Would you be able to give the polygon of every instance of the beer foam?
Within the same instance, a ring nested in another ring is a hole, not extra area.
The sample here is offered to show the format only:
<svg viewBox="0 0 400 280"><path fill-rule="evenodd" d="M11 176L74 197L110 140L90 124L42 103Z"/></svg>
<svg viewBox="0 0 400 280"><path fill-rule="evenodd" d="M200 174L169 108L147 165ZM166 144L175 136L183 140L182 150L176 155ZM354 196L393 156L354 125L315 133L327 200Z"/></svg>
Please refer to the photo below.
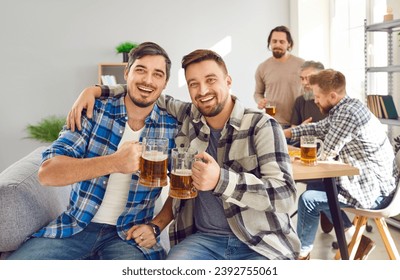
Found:
<svg viewBox="0 0 400 280"><path fill-rule="evenodd" d="M191 176L192 174L192 173L191 169L180 169L176 170L173 170L171 173L177 176Z"/></svg>
<svg viewBox="0 0 400 280"><path fill-rule="evenodd" d="M150 152L146 152L143 156L142 154L143 159L145 159L151 161L162 161L167 159L168 157L168 155L163 153L164 152L154 151L148 151Z"/></svg>
<svg viewBox="0 0 400 280"><path fill-rule="evenodd" d="M301 148L315 148L318 146L315 144L301 144Z"/></svg>

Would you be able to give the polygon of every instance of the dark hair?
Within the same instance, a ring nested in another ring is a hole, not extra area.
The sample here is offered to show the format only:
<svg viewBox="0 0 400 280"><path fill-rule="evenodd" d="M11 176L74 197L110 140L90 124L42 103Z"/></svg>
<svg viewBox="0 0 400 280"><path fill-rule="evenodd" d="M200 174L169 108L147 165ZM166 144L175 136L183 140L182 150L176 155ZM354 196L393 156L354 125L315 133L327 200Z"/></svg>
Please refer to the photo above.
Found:
<svg viewBox="0 0 400 280"><path fill-rule="evenodd" d="M191 64L196 63L207 60L212 60L216 62L223 70L225 74L228 74L227 68L225 63L220 55L213 51L205 49L198 49L184 56L182 60L182 67L186 72L186 68Z"/></svg>
<svg viewBox="0 0 400 280"><path fill-rule="evenodd" d="M152 42L145 42L140 44L129 52L129 58L127 66L126 66L128 71L135 61L137 59L139 59L145 56L152 55L160 55L164 57L165 58L166 66L166 78L167 82L170 76L171 62L171 61L168 55L164 49L157 44Z"/></svg>
<svg viewBox="0 0 400 280"><path fill-rule="evenodd" d="M312 68L318 70L324 70L324 65L320 62L318 62L310 60L309 61L305 61L301 67L301 70L303 70L308 68Z"/></svg>
<svg viewBox="0 0 400 280"><path fill-rule="evenodd" d="M282 32L286 33L287 40L289 44L288 50L290 51L293 47L294 43L289 29L285 26L278 26L271 30L271 31L268 37L268 50L270 46L270 43L273 31L274 32Z"/></svg>
<svg viewBox="0 0 400 280"><path fill-rule="evenodd" d="M333 70L334 69L326 69L328 70L323 70L316 74L312 75L309 76L309 81L310 85L318 85L319 88L326 94L332 91L334 91L340 94L341 94L345 93L346 81L345 77L341 72Z"/></svg>

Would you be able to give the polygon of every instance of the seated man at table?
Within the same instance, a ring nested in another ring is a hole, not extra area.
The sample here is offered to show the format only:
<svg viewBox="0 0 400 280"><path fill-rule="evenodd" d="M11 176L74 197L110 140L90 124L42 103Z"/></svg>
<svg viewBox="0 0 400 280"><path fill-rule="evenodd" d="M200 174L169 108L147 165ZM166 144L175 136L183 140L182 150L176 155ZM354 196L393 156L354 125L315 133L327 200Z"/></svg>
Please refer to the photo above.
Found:
<svg viewBox="0 0 400 280"><path fill-rule="evenodd" d="M328 117L316 123L312 123L286 129L284 135L292 140L297 140L303 135L314 135L324 141L324 149L321 160L338 160L356 167L360 170L360 176L341 177L337 179L338 189L338 198L341 208L348 207L356 207L368 209L380 209L386 207L392 199L398 176L398 170L394 158L394 153L383 126L375 116L369 111L367 107L358 100L347 96L345 75L331 68L310 76L309 80L315 96L315 102L323 113L327 113ZM306 190L299 199L297 232L301 242L301 250L299 259L309 259L318 226L320 212L330 213L326 194L324 190ZM364 252L357 252L356 258L364 259L374 246L373 241L363 235L359 249L365 248Z"/></svg>

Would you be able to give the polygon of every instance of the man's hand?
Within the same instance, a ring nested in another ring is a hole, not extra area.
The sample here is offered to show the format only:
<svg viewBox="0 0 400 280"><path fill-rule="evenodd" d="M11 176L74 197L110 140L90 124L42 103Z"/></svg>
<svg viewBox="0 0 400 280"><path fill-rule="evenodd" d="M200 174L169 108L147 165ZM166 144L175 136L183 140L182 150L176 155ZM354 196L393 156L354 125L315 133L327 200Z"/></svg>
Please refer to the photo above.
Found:
<svg viewBox="0 0 400 280"><path fill-rule="evenodd" d="M260 100L257 105L258 105L258 109L264 109L266 106L268 102L266 98L264 98Z"/></svg>
<svg viewBox="0 0 400 280"><path fill-rule="evenodd" d="M304 120L301 124L302 125L307 124L312 122L312 117L307 118L309 119Z"/></svg>
<svg viewBox="0 0 400 280"><path fill-rule="evenodd" d="M117 172L125 174L133 173L138 171L140 163L140 159L142 151L142 147L140 143L133 141L128 141L123 143L113 155L114 160L116 167Z"/></svg>
<svg viewBox="0 0 400 280"><path fill-rule="evenodd" d="M72 108L68 114L66 121L66 125L71 131L75 131L75 127L79 130L82 130L81 123L81 117L83 109L87 109L86 115L90 120L93 115L93 109L95 102L95 98L101 96L101 88L96 86L92 86L84 89L80 94L75 102L72 107Z"/></svg>
<svg viewBox="0 0 400 280"><path fill-rule="evenodd" d="M193 184L196 189L202 191L206 191L213 190L216 186L219 180L220 174L220 167L216 161L208 153L204 152L196 155L196 160L193 164L192 169L192 174Z"/></svg>
<svg viewBox="0 0 400 280"><path fill-rule="evenodd" d="M291 128L288 128L283 130L284 132L285 138L290 139L292 137Z"/></svg>
<svg viewBox="0 0 400 280"><path fill-rule="evenodd" d="M144 247L149 249L153 247L156 243L157 241L152 228L150 225L141 224L143 225L135 225L128 230L126 240L129 240L134 239L134 240L139 246Z"/></svg>

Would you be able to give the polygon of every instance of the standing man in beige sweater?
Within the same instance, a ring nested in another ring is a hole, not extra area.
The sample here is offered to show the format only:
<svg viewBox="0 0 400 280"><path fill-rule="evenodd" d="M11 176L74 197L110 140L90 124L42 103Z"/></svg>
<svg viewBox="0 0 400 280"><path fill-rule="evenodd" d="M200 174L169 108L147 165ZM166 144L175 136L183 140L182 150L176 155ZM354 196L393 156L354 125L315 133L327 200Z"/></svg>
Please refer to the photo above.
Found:
<svg viewBox="0 0 400 280"><path fill-rule="evenodd" d="M274 117L284 128L290 127L290 122L294 103L297 97L301 95L301 85L299 77L300 69L305 60L290 54L294 43L290 32L288 28L284 26L278 26L271 30L268 39L268 47L272 52L273 56L261 63L258 67L255 74L256 87L255 88L254 97L259 109L263 109L270 102L274 103L276 107L276 113Z"/></svg>

